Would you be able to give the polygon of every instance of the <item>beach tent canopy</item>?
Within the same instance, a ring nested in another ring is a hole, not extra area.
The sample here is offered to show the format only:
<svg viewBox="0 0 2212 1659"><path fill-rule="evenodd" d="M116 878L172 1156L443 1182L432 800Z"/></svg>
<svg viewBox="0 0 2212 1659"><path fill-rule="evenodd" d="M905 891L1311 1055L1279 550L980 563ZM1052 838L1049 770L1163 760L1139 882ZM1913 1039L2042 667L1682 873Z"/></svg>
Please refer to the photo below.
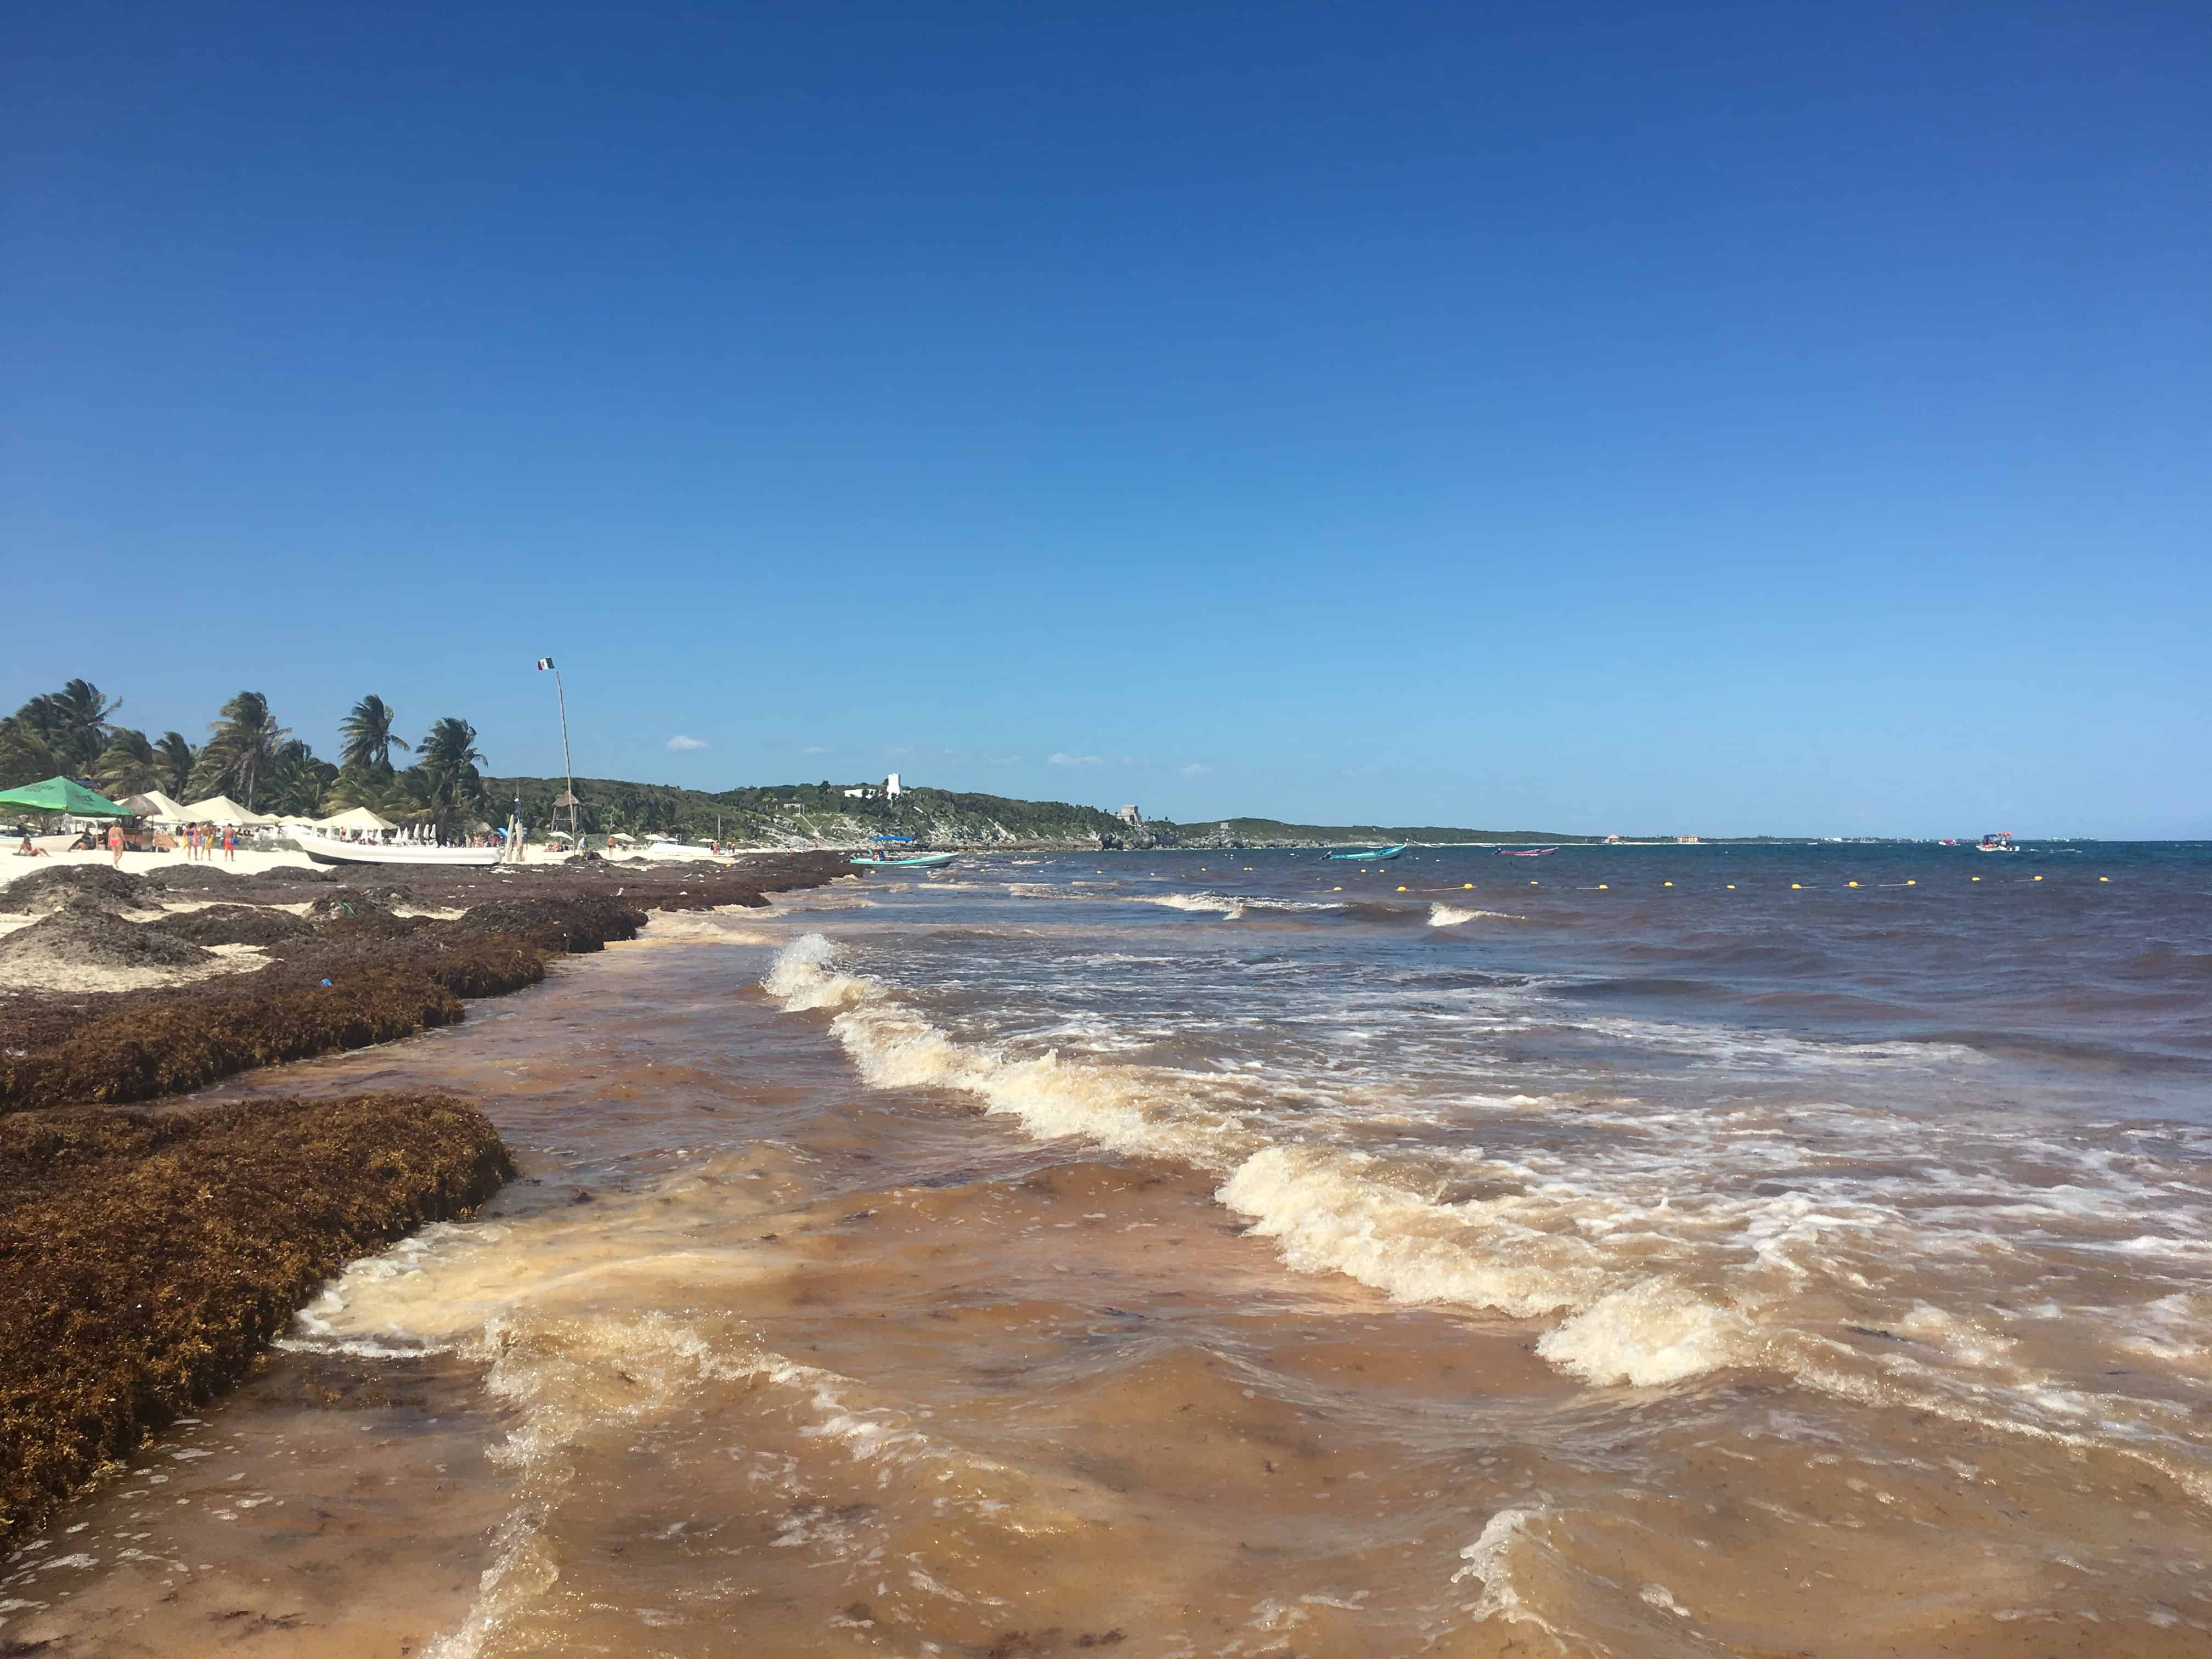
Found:
<svg viewBox="0 0 2212 1659"><path fill-rule="evenodd" d="M139 816L150 819L174 822L183 822L183 809L170 797L160 791L149 791L128 797L124 804Z"/></svg>
<svg viewBox="0 0 2212 1659"><path fill-rule="evenodd" d="M365 807L356 806L318 821L317 827L327 830L380 832L393 830L397 826Z"/></svg>
<svg viewBox="0 0 2212 1659"><path fill-rule="evenodd" d="M63 776L58 776L0 793L0 805L12 805L37 811L69 813L75 816L120 817L137 816L133 809L115 802Z"/></svg>
<svg viewBox="0 0 2212 1659"><path fill-rule="evenodd" d="M274 817L252 812L224 795L216 795L179 808L182 820L191 823L230 823L244 826L275 823Z"/></svg>

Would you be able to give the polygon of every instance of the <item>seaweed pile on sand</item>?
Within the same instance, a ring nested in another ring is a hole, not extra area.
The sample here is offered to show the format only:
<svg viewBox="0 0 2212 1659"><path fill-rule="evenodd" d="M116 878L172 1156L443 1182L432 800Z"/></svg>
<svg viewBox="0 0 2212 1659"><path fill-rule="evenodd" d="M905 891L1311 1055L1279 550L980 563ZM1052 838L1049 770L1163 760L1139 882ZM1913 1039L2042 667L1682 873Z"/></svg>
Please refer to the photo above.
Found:
<svg viewBox="0 0 2212 1659"><path fill-rule="evenodd" d="M314 1101L270 1098L189 1114L90 1109L0 1117L0 1554L100 1467L245 1375L315 1287L349 1259L386 1245L421 1224L466 1215L495 1192L513 1167L492 1125L475 1106L451 1097L382 1094Z"/></svg>
<svg viewBox="0 0 2212 1659"><path fill-rule="evenodd" d="M37 870L0 888L0 910L20 914L43 915L62 908L94 908L110 914L159 909L164 901L161 890L151 879L97 866L59 866Z"/></svg>
<svg viewBox="0 0 2212 1659"><path fill-rule="evenodd" d="M267 906L217 902L196 910L174 912L147 925L151 930L199 945L248 945L264 948L313 937L316 930L312 921L290 911Z"/></svg>
<svg viewBox="0 0 2212 1659"><path fill-rule="evenodd" d="M116 894L116 902L214 896L219 904L141 926L109 917L137 949L190 951L206 962L200 941L264 945L270 965L164 988L121 992L22 994L0 1000L0 1113L76 1103L126 1104L193 1089L249 1069L400 1038L463 1018L463 1000L504 994L542 981L549 961L635 936L650 911L764 905L769 892L816 886L852 872L841 855L801 854L723 869L542 866L526 871L380 870L374 888L340 886L313 871L307 883L224 874L219 866L173 866ZM395 904L463 912L450 921L396 914ZM293 906L313 895L307 915L235 902L247 897ZM269 918L254 931L235 912L258 908ZM56 871L57 878L112 875L98 869ZM2 945L35 932L44 922L20 930ZM64 902L59 915L78 916L78 906Z"/></svg>
<svg viewBox="0 0 2212 1659"><path fill-rule="evenodd" d="M165 932L121 919L96 906L72 902L53 909L39 921L0 938L0 972L14 978L87 967L166 969L207 966L218 960L210 951Z"/></svg>
<svg viewBox="0 0 2212 1659"><path fill-rule="evenodd" d="M113 1103L153 1100L250 1068L392 1039L462 1018L465 998L498 994L542 980L549 960L635 936L652 909L763 904L771 891L816 886L851 872L837 855L799 855L727 871L397 872L374 887L349 888L311 870L241 877L194 865L140 878L81 866L19 878L0 902L40 916L0 943L60 969L108 951L142 963L216 960L201 945L252 943L269 953L260 970L137 991L0 993L0 1555L104 1464L244 1375L322 1279L423 1223L470 1213L514 1171L495 1129L473 1104L445 1096L363 1095L329 1100L264 1099L211 1108L128 1112ZM179 900L217 902L134 923ZM443 920L397 914L398 905L448 912Z"/></svg>
<svg viewBox="0 0 2212 1659"><path fill-rule="evenodd" d="M356 888L343 887L316 897L307 907L303 918L317 929L333 937L397 939L417 931L424 924L421 917L400 917L388 899Z"/></svg>

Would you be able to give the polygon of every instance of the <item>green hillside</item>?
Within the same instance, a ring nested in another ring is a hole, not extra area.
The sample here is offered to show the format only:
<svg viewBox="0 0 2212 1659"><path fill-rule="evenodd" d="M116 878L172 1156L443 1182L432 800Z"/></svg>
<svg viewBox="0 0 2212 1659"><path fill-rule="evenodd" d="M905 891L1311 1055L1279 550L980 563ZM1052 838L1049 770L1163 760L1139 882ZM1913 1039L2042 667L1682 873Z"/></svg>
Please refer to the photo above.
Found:
<svg viewBox="0 0 2212 1659"><path fill-rule="evenodd" d="M696 841L716 839L762 847L860 843L878 835L908 835L921 844L957 845L1066 842L1095 847L1152 847L1176 844L1169 826L1130 827L1103 810L1062 802L1035 802L921 787L907 789L897 799L848 798L842 787L825 781L749 787L715 793L617 780L578 778L579 819L585 832L661 833ZM561 778L486 778L485 789L494 808L510 808L520 796L522 817L534 828L567 820L552 805L566 786Z"/></svg>
<svg viewBox="0 0 2212 1659"><path fill-rule="evenodd" d="M767 847L860 844L877 836L896 835L938 847L1055 843L1106 848L1243 846L1251 847L1494 842L1591 842L1603 838L1527 830L1496 830L1443 826L1313 825L1250 817L1185 823L1162 821L1132 827L1101 809L1064 802L1041 802L921 787L907 788L898 799L848 797L844 787L826 781L748 787L714 792L610 779L578 778L579 819L586 833L668 834L682 839ZM567 821L552 804L566 786L561 778L487 778L483 781L489 809L503 812L520 798L521 815L534 829Z"/></svg>

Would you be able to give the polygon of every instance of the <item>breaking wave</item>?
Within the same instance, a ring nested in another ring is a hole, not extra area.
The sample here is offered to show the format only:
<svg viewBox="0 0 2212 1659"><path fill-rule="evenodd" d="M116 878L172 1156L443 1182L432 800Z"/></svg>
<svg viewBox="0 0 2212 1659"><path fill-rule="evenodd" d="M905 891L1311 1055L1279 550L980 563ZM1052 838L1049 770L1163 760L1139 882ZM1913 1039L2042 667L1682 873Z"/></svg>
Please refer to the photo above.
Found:
<svg viewBox="0 0 2212 1659"><path fill-rule="evenodd" d="M787 1010L829 1010L832 1031L872 1087L959 1090L1040 1139L1078 1137L1124 1154L1174 1158L1214 1178L1216 1197L1297 1272L1343 1273L1406 1304L1453 1304L1548 1324L1534 1349L1555 1370L1596 1386L1668 1387L1734 1368L1773 1368L1826 1393L1941 1413L2008 1432L2137 1455L2200 1492L2212 1492L2197 1455L2153 1409L2116 1415L2123 1401L2099 1399L2100 1428L2085 1431L2085 1404L2034 1368L1910 1364L1879 1329L1871 1346L1845 1340L1863 1255L1901 1248L1941 1252L1954 1243L1939 1218L1927 1233L1907 1214L1865 1200L1722 1189L1755 1164L1765 1137L1707 1139L1670 1151L1650 1168L1547 1170L1473 1151L1456 1161L1365 1150L1327 1139L1328 1124L1309 1118L1288 1136L1244 1099L1225 1105L1218 1076L1146 1066L1063 1061L1056 1050L1027 1056L951 1037L872 976L841 969L830 940L811 933L783 949L763 981ZM1453 1169L1472 1176L1476 1196L1454 1197ZM1638 1137L1650 1126L1624 1117L1620 1134Z"/></svg>
<svg viewBox="0 0 2212 1659"><path fill-rule="evenodd" d="M1428 926L1439 928L1460 926L1472 921L1483 920L1522 922L1531 920L1527 916L1485 909L1464 908L1437 902L1431 904Z"/></svg>
<svg viewBox="0 0 2212 1659"><path fill-rule="evenodd" d="M1414 1190L1424 1172L1395 1169L1372 1153L1321 1144L1279 1141L1231 1111L1206 1108L1196 1097L1201 1079L1147 1066L1063 1063L1055 1051L1023 1058L958 1042L904 1005L878 980L839 970L830 940L810 933L781 951L762 983L788 1011L835 1010L830 1028L870 1085L963 1091L1039 1138L1079 1136L1124 1154L1173 1158L1219 1178L1216 1198L1276 1244L1285 1264L1298 1271L1343 1273L1404 1303L1455 1303L1532 1319L1567 1316L1541 1352L1558 1367L1593 1382L1658 1385L1757 1358L1757 1334L1742 1316L1708 1304L1671 1279L1627 1275L1580 1231L1537 1225L1558 1209L1553 1199L1521 1190L1450 1204Z"/></svg>

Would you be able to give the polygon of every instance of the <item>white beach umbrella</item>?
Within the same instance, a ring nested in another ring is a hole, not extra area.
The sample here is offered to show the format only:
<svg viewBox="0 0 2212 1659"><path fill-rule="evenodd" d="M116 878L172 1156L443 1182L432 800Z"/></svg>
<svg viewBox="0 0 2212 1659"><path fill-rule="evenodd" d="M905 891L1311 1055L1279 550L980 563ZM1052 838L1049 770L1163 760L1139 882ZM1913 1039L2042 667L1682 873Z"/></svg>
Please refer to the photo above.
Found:
<svg viewBox="0 0 2212 1659"><path fill-rule="evenodd" d="M318 821L318 827L327 830L376 832L389 831L398 827L366 807L356 806Z"/></svg>
<svg viewBox="0 0 2212 1659"><path fill-rule="evenodd" d="M227 796L218 795L189 804L179 809L183 821L227 823L240 826L272 824L277 821L273 816L253 813Z"/></svg>

